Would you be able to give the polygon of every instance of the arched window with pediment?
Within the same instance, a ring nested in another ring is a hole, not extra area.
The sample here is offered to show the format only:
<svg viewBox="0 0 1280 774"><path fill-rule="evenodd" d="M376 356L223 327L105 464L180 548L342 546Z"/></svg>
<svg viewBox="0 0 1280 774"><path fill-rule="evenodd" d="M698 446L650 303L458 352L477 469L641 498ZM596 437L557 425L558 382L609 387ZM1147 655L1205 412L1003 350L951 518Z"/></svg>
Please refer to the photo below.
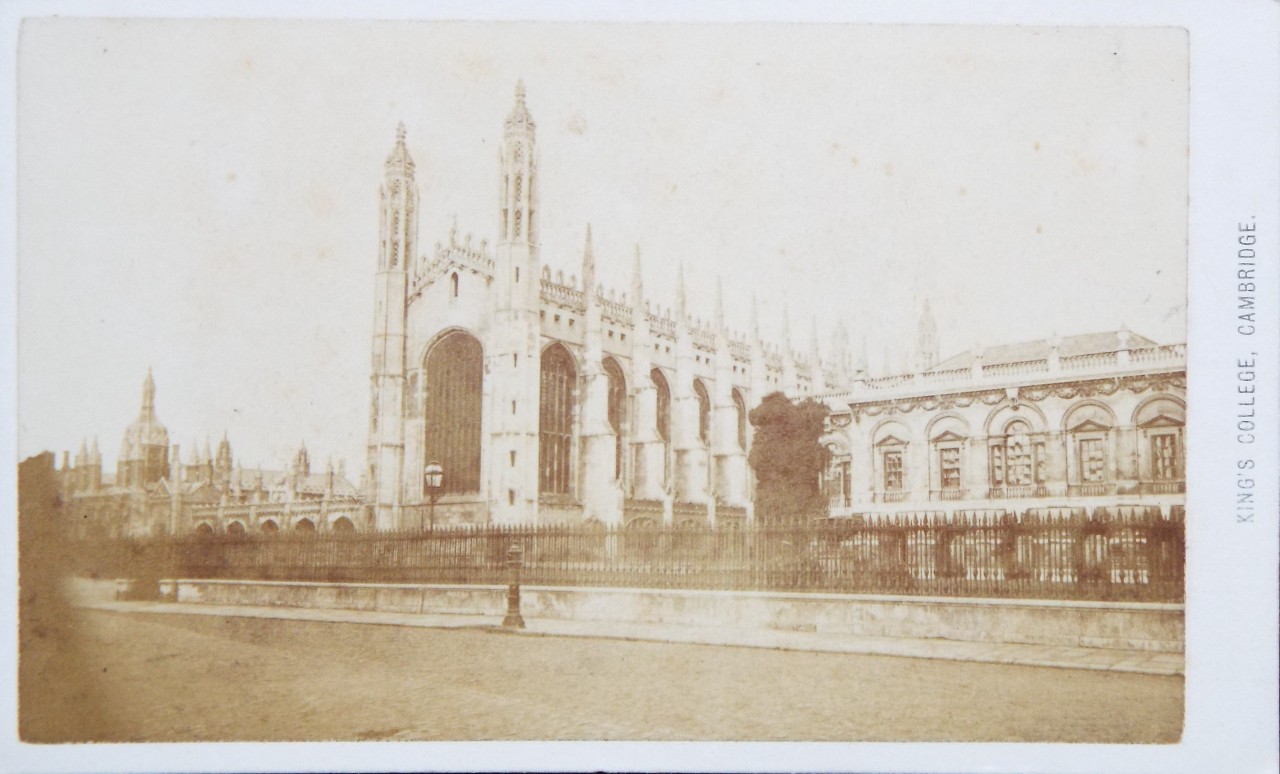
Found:
<svg viewBox="0 0 1280 774"><path fill-rule="evenodd" d="M1064 428L1068 435L1072 469L1069 474L1069 493L1087 496L1092 495L1111 494L1114 487L1114 477L1112 469L1112 430L1116 421L1108 408L1094 403L1084 403L1073 408L1065 415Z"/></svg>
<svg viewBox="0 0 1280 774"><path fill-rule="evenodd" d="M444 469L441 491L447 494L474 493L479 491L481 456L481 424L483 357L481 344L476 338L462 331L454 331L447 334L432 346L425 360L425 387L423 399L424 434L423 453L425 462L438 462Z"/></svg>
<svg viewBox="0 0 1280 774"><path fill-rule="evenodd" d="M1174 493L1185 491L1185 462L1184 433L1186 408L1180 400L1169 396L1161 396L1143 403L1135 413L1134 424L1139 433L1139 468L1142 488L1151 493Z"/></svg>
<svg viewBox="0 0 1280 774"><path fill-rule="evenodd" d="M554 344L543 352L541 362L540 400L539 489L542 494L567 495L572 491L572 461L573 431L576 385L576 366L570 353L560 344Z"/></svg>
<svg viewBox="0 0 1280 774"><path fill-rule="evenodd" d="M907 448L910 435L906 427L896 422L888 422L877 429L873 435L873 452L876 498L879 502L901 502L907 497L908 491Z"/></svg>
<svg viewBox="0 0 1280 774"><path fill-rule="evenodd" d="M928 429L931 471L930 476L932 499L939 500L959 500L965 498L964 475L965 448L968 438L968 429L962 420L953 416L944 416L931 423Z"/></svg>
<svg viewBox="0 0 1280 774"><path fill-rule="evenodd" d="M604 360L604 368L608 383L607 415L610 426L615 436L615 480L622 478L624 466L624 426L626 411L626 381L622 369L615 359L609 357Z"/></svg>

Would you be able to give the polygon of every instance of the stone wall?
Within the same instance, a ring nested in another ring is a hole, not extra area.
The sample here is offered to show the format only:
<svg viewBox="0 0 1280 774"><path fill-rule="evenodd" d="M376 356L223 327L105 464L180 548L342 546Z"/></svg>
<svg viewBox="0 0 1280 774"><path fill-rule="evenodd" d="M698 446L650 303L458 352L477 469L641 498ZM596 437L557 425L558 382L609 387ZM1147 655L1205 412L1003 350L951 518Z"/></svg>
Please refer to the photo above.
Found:
<svg viewBox="0 0 1280 774"><path fill-rule="evenodd" d="M1183 652L1185 611L1182 604L1053 601L857 595L554 587L526 586L522 588L522 611L525 618L771 629L882 637L935 638L968 641ZM421 614L501 615L506 607L504 586L450 585L345 584L251 581L182 580L163 582L161 591L178 602L366 610Z"/></svg>

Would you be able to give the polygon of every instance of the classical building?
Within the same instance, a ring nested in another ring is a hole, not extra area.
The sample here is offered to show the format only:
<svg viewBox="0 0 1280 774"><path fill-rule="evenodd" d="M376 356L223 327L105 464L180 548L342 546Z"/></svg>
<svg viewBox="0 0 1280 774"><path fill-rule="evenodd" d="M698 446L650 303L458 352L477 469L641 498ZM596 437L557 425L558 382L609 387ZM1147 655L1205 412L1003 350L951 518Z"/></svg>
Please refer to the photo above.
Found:
<svg viewBox="0 0 1280 774"><path fill-rule="evenodd" d="M431 498L422 471L433 461L445 470L434 514L438 523L716 524L752 518L749 409L770 392L821 398L831 407L832 468L827 480L833 515L903 508L984 508L1022 498L1157 498L1160 503L1180 502L1186 357L1181 346L1164 347L1124 332L994 348L940 361L936 324L926 303L921 319L919 345L909 374L869 379L864 344L855 360L845 329L834 332L829 359L821 359L815 330L808 352L794 352L786 325L777 344L762 339L754 316L747 334L726 328L718 287L713 310L692 310L681 273L674 308L661 306L645 292L640 251L636 248L630 288L621 293L599 285L590 226L585 226L578 274L552 270L540 247L540 179L535 126L519 84L502 129L494 206L496 239L459 238L455 225L446 238L425 251L418 240L419 193L403 125L384 166L376 272L366 493L378 529L414 528Z"/></svg>
<svg viewBox="0 0 1280 774"><path fill-rule="evenodd" d="M541 179L534 124L520 84L501 136L495 203L496 240L459 239L455 230L428 252L421 249L418 237L419 194L403 126L385 163L375 292L367 487L380 530L417 525L427 495L421 471L433 461L445 469L437 511L440 522L512 524L645 521L714 523L748 517L752 487L746 456L751 437L746 412L767 393L784 388L801 394L826 389L830 376L816 357L792 352L785 331L780 344L765 343L755 324L747 335L727 329L717 291L715 308L694 316L681 281L674 308L662 308L646 295L638 246L629 290L620 293L600 286L589 226L585 226L579 276L550 270L539 244Z"/></svg>
<svg viewBox="0 0 1280 774"><path fill-rule="evenodd" d="M1023 513L1030 509L1068 508L1090 512L1100 507L1147 506L1169 516L1184 507L1186 386L1185 344L1161 345L1125 330L971 350L912 373L855 381L850 388L821 395L831 410L826 441L832 457L825 483L832 517L881 513L958 514ZM921 365L937 361L926 349L937 338L930 318L921 324Z"/></svg>
<svg viewBox="0 0 1280 774"><path fill-rule="evenodd" d="M326 529L354 529L357 523L367 523L358 489L346 480L341 464L336 472L331 463L324 473L312 473L305 444L298 451L289 467L282 470L244 469L234 462L230 444L225 435L212 455L208 439L201 450L195 443L185 462L181 459L179 445L169 445L169 432L155 414L155 382L149 371L143 386L140 415L125 429L114 477L104 478L102 457L96 440L83 442L74 457L64 451L60 475L61 501L79 538L135 537L186 532L202 533Z"/></svg>

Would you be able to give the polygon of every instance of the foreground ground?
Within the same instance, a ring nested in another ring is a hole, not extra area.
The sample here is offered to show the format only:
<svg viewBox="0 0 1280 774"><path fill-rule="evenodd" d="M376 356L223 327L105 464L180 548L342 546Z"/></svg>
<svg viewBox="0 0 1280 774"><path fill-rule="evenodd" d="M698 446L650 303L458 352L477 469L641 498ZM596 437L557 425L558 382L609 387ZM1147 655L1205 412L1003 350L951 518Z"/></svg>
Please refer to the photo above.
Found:
<svg viewBox="0 0 1280 774"><path fill-rule="evenodd" d="M903 740L1174 742L1180 735L1183 711L1183 678L885 657L518 635L489 630L445 630L318 622L74 610L57 624L23 632L21 732L26 741L341 740L488 740L492 739L639 740Z"/></svg>

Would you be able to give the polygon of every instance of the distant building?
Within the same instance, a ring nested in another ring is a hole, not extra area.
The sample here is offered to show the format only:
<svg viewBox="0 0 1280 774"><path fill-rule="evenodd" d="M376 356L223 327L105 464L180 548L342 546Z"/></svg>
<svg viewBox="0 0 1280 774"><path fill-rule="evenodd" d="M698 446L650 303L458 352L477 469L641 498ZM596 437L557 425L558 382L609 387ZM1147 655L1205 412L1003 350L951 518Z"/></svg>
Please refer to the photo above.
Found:
<svg viewBox="0 0 1280 774"><path fill-rule="evenodd" d="M365 522L359 492L332 463L325 473L312 473L306 446L301 447L286 470L243 469L234 462L230 444L225 434L213 455L207 440L201 450L194 444L187 461L181 461L179 445L170 445L168 431L155 414L155 382L149 371L143 386L141 410L137 419L126 428L114 477L104 478L102 457L96 442L83 441L74 457L64 451L60 479L62 502L79 537L134 537L196 531L212 532L292 528L329 529L342 517L348 518L338 529Z"/></svg>

